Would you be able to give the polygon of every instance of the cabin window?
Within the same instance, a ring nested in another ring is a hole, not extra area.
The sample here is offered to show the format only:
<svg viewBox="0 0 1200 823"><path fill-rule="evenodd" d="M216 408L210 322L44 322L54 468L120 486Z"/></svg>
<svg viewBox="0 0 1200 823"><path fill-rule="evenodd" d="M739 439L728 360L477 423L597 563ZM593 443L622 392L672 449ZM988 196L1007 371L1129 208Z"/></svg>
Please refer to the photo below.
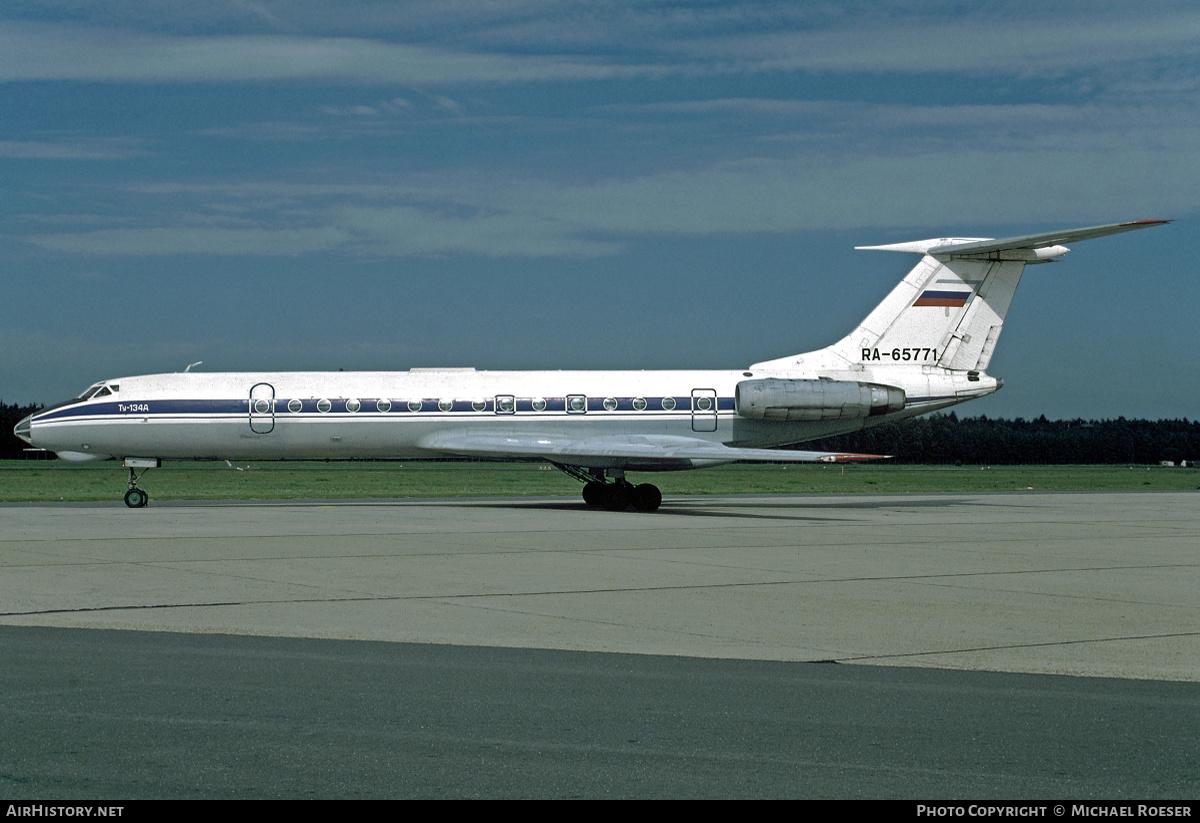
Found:
<svg viewBox="0 0 1200 823"><path fill-rule="evenodd" d="M423 404L421 400L411 400L407 402L407 407L410 412L421 412Z"/></svg>
<svg viewBox="0 0 1200 823"><path fill-rule="evenodd" d="M487 406L486 401L482 400L474 400L471 404L473 410L477 412L481 412L485 411Z"/></svg>
<svg viewBox="0 0 1200 823"><path fill-rule="evenodd" d="M496 397L495 401L496 405L495 409L496 413L507 414L511 414L515 412L515 400L514 396L508 395L501 395Z"/></svg>
<svg viewBox="0 0 1200 823"><path fill-rule="evenodd" d="M301 412L303 407L302 401L298 399L291 399L288 403L288 411L294 414Z"/></svg>
<svg viewBox="0 0 1200 823"><path fill-rule="evenodd" d="M328 413L331 409L332 405L329 399L321 398L317 403L317 410L321 413Z"/></svg>
<svg viewBox="0 0 1200 823"><path fill-rule="evenodd" d="M664 410L672 410L676 407L676 403L674 397L664 397L661 402L661 405Z"/></svg>
<svg viewBox="0 0 1200 823"><path fill-rule="evenodd" d="M606 397L603 401L603 408L607 411L613 411L617 409L618 404L616 398L612 397Z"/></svg>
<svg viewBox="0 0 1200 823"><path fill-rule="evenodd" d="M355 413L359 411L361 407L361 402L357 399L352 398L346 400L346 410L351 413Z"/></svg>
<svg viewBox="0 0 1200 823"><path fill-rule="evenodd" d="M254 401L254 412L258 414L268 414L271 410L271 403L269 400L260 398Z"/></svg>
<svg viewBox="0 0 1200 823"><path fill-rule="evenodd" d="M633 409L637 411L644 411L647 407L647 402L645 398L641 397L637 397L633 399L632 404Z"/></svg>
<svg viewBox="0 0 1200 823"><path fill-rule="evenodd" d="M587 409L586 395L569 395L566 402L566 406L568 413L585 413Z"/></svg>
<svg viewBox="0 0 1200 823"><path fill-rule="evenodd" d="M534 411L540 412L545 410L547 406L547 401L543 398L533 398L531 405Z"/></svg>
<svg viewBox="0 0 1200 823"><path fill-rule="evenodd" d="M705 396L695 397L695 402L697 410L702 411L710 411L712 408L712 398Z"/></svg>
<svg viewBox="0 0 1200 823"><path fill-rule="evenodd" d="M378 412L385 413L390 411L392 405L390 400L386 398L380 398L375 405Z"/></svg>
<svg viewBox="0 0 1200 823"><path fill-rule="evenodd" d="M438 403L438 409L442 412L448 412L452 410L453 406L452 400L446 399L441 399Z"/></svg>

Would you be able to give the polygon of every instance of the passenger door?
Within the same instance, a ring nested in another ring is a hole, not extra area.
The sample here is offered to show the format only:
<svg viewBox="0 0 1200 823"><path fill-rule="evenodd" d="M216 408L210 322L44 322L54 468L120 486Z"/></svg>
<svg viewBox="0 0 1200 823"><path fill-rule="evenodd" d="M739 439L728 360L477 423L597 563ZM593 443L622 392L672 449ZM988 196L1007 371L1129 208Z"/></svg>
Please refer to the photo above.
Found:
<svg viewBox="0 0 1200 823"><path fill-rule="evenodd" d="M249 422L251 431L260 434L272 433L275 423L275 394L273 386L268 383L257 383L251 388L249 398Z"/></svg>
<svg viewBox="0 0 1200 823"><path fill-rule="evenodd" d="M696 388L691 391L691 414L692 430L696 432L717 432L717 393L715 389L708 389Z"/></svg>

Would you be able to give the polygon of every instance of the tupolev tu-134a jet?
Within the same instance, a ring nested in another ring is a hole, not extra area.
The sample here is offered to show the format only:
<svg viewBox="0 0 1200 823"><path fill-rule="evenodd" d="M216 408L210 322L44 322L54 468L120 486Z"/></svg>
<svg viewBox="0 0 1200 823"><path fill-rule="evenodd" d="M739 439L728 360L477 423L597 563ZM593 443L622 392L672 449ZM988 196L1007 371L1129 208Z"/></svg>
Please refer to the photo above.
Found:
<svg viewBox="0 0 1200 823"><path fill-rule="evenodd" d="M661 503L661 493L653 484L630 485L624 472L692 469L732 462L836 462L869 459L874 455L785 450L781 447L927 413L995 392L1003 382L985 373L1025 265L1050 261L1068 252L1063 244L1159 225L1170 221L1146 220L1002 239L945 238L862 248L918 254L921 261L851 333L828 348L757 363L738 371L481 371L470 369L414 369L404 372L173 373L119 378L95 383L78 397L28 416L15 426L15 435L68 461L122 459L129 473L125 503L139 509L149 501L136 472L160 465L162 459L329 459L465 457L547 461L585 483L582 497L590 505L653 512Z"/></svg>

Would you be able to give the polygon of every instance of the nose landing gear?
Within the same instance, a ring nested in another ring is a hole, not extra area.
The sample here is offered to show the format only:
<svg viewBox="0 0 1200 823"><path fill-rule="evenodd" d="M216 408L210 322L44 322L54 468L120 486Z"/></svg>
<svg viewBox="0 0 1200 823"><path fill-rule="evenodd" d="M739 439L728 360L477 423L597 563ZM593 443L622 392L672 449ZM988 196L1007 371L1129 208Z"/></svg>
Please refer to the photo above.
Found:
<svg viewBox="0 0 1200 823"><path fill-rule="evenodd" d="M147 506L149 499L148 493L137 486L138 481L149 469L161 466L161 460L146 458L125 458L124 463L129 472L129 478L127 482L128 489L124 497L125 504L131 508L141 508ZM143 469L140 473L135 472L137 468Z"/></svg>

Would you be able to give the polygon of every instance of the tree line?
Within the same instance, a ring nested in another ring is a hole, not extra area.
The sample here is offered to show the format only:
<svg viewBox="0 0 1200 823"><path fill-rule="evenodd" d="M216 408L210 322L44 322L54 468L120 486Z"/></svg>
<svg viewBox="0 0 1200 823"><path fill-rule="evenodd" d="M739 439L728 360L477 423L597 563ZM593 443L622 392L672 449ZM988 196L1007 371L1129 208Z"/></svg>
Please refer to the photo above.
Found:
<svg viewBox="0 0 1200 823"><path fill-rule="evenodd" d="M1124 419L1106 420L1048 420L1043 416L1033 419L990 419L985 416L961 418L950 412L885 424L858 432L805 443L799 447L806 450L837 451L892 455L893 462L920 464L1156 464L1166 459L1175 462L1200 460L1200 421ZM0 400L0 459L22 459L26 445L12 434L17 421L43 407L5 404Z"/></svg>
<svg viewBox="0 0 1200 823"><path fill-rule="evenodd" d="M1167 459L1174 462L1200 460L1200 421L1127 419L1085 420L1047 420L1043 415L1035 419L990 419L986 416L961 418L950 412L885 424L858 432L806 443L800 448L825 451L841 451L893 455L893 462L921 464L1156 464Z"/></svg>

